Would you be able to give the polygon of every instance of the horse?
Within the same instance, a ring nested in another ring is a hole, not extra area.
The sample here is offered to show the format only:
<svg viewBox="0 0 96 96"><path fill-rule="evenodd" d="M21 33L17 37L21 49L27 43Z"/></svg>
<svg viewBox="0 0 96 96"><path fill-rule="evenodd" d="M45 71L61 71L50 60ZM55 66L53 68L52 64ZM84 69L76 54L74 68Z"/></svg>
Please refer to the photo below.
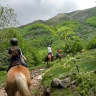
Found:
<svg viewBox="0 0 96 96"><path fill-rule="evenodd" d="M49 62L52 62L53 60L52 54L48 54L45 59L45 62L47 62L48 69L49 67Z"/></svg>
<svg viewBox="0 0 96 96"><path fill-rule="evenodd" d="M7 72L6 77L5 86L5 90L8 96L19 96L17 95L22 96L31 96L30 92L30 88L31 84L30 74L29 70L25 67L21 65L19 61L17 61L13 63L16 64L15 66L11 67L9 71Z"/></svg>
<svg viewBox="0 0 96 96"><path fill-rule="evenodd" d="M60 59L58 60L60 61L62 57L62 54L60 52L56 54L56 59Z"/></svg>

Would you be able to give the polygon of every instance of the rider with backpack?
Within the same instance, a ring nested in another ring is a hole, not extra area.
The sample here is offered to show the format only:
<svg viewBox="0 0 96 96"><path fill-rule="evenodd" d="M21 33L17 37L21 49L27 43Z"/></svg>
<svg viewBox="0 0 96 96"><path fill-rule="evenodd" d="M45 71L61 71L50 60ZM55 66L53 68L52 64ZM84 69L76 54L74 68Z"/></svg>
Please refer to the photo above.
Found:
<svg viewBox="0 0 96 96"><path fill-rule="evenodd" d="M22 63L20 64L26 67L27 67L26 63L21 60L23 59L21 59L23 56L21 51L19 47L18 46L18 40L16 38L12 38L10 41L11 46L8 51L8 53L10 57L10 65L8 66L7 73L11 67L16 65L12 65L15 61L20 62L18 63Z"/></svg>

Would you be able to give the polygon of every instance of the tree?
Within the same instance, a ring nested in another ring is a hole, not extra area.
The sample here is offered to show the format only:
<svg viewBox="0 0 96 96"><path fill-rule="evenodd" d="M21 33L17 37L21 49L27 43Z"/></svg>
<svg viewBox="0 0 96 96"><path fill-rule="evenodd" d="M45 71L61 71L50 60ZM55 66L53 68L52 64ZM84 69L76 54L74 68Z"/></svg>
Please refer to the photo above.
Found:
<svg viewBox="0 0 96 96"><path fill-rule="evenodd" d="M14 9L10 8L7 4L6 8L5 6L3 7L4 6L0 6L0 29L11 28L9 27L14 27L18 24L19 24L17 20L16 21L16 16L18 16L14 13Z"/></svg>
<svg viewBox="0 0 96 96"><path fill-rule="evenodd" d="M59 28L58 28L56 32L55 31L56 34L60 39L64 41L63 45L64 43L64 52L69 53L75 53L82 50L83 46L83 44L81 40L77 35L76 37L76 33L72 30L72 28L64 26Z"/></svg>
<svg viewBox="0 0 96 96"><path fill-rule="evenodd" d="M6 7L5 6L0 6L0 43L2 43L8 40L9 37L11 37L12 34L10 36L9 35L7 35L7 30L8 28L12 28L16 26L20 23L17 21L16 17L17 17L17 14L14 13L14 9L10 8L8 5ZM7 36L7 39L6 36ZM8 37L9 36L9 37Z"/></svg>
<svg viewBox="0 0 96 96"><path fill-rule="evenodd" d="M74 33L73 30L71 28L63 26L63 27L58 28L56 32L55 33L56 35L60 37L60 38L64 40L70 38L75 35L75 31Z"/></svg>

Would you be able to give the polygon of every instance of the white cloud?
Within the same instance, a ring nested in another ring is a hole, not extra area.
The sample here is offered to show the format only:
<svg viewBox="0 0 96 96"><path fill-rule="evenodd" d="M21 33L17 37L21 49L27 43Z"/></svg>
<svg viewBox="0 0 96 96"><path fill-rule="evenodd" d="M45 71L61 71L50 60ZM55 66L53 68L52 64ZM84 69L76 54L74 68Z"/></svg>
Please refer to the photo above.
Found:
<svg viewBox="0 0 96 96"><path fill-rule="evenodd" d="M86 9L92 7L96 6L95 5L95 0L74 0L74 1L77 5L79 10L80 9Z"/></svg>
<svg viewBox="0 0 96 96"><path fill-rule="evenodd" d="M18 18L17 18L21 24L26 24L32 22L32 21L40 19L45 20L51 18L59 13L66 13L71 12L75 10L79 10L88 8L93 7L96 5L95 0L0 0L0 4L4 6L8 5L7 4L12 8L14 9L16 14L17 14Z"/></svg>

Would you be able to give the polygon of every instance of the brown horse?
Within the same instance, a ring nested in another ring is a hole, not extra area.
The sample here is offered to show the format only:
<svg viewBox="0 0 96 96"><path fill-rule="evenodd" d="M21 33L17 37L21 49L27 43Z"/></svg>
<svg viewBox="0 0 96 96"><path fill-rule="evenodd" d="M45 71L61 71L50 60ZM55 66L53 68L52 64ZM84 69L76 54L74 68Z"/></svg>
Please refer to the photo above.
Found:
<svg viewBox="0 0 96 96"><path fill-rule="evenodd" d="M25 67L21 65L15 65L17 66L13 66L8 72L6 76L5 86L5 90L8 96L19 96L17 95L22 96L31 96L30 92L30 88L31 84L30 74L29 70Z"/></svg>
<svg viewBox="0 0 96 96"><path fill-rule="evenodd" d="M62 57L62 54L60 52L56 54L56 59L60 59L58 60L60 61Z"/></svg>
<svg viewBox="0 0 96 96"><path fill-rule="evenodd" d="M53 60L52 54L48 54L45 59L45 62L47 62L48 69L49 67L49 62L52 62Z"/></svg>

